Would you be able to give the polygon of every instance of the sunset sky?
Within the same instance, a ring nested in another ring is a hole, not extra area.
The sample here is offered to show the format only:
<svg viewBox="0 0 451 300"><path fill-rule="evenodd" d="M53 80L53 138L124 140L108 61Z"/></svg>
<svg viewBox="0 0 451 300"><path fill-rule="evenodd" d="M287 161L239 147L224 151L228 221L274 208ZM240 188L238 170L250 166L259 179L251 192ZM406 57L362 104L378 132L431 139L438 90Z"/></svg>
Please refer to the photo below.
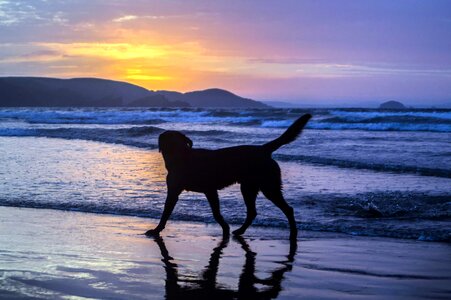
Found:
<svg viewBox="0 0 451 300"><path fill-rule="evenodd" d="M400 100L412 105L424 104L441 105L451 102L451 1L426 0L396 1L390 0L356 1L300 1L190 1L184 0L152 1L148 0L120 1L75 0L57 1L44 0L16 1L0 0L0 76L41 76L67 78L78 77L98 77L131 82L153 90L161 89L187 91L216 87L227 89L242 96L260 100L277 100L304 103L331 104L364 103L373 101Z"/></svg>

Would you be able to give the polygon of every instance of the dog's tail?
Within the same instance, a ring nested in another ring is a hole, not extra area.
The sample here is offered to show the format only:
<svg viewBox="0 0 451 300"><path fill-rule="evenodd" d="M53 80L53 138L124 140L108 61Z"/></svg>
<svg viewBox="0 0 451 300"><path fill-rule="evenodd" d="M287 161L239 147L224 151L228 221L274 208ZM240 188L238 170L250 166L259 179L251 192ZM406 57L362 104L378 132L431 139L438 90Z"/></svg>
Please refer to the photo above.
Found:
<svg viewBox="0 0 451 300"><path fill-rule="evenodd" d="M309 120L312 116L309 114L305 114L302 116L293 123L282 135L276 139L263 145L264 148L271 153L275 151L279 148L284 145L292 142L298 137Z"/></svg>

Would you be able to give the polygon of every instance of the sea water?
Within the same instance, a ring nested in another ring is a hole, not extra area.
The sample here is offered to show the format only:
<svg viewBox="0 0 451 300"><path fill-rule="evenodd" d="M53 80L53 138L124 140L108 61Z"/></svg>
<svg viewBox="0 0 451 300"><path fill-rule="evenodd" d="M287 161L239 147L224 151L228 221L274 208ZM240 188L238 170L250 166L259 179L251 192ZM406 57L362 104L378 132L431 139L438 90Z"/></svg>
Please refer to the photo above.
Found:
<svg viewBox="0 0 451 300"><path fill-rule="evenodd" d="M451 241L451 110L422 109L394 110L353 109L215 109L93 108L4 108L0 110L0 205L8 206L44 208L142 216L160 218L166 195L165 178L166 172L157 144L158 135L165 130L180 130L192 139L196 148L214 149L244 144L259 145L278 137L297 118L307 112L313 115L302 135L294 142L279 149L273 155L282 168L285 199L294 207L299 229L341 232L358 235L384 236L435 241ZM215 223L208 204L202 194L184 192L173 214L172 219ZM245 210L239 188L235 185L220 191L221 210L226 220L236 227L245 219ZM260 195L257 201L257 217L254 224L260 226L287 227L287 222L283 214L270 202Z"/></svg>

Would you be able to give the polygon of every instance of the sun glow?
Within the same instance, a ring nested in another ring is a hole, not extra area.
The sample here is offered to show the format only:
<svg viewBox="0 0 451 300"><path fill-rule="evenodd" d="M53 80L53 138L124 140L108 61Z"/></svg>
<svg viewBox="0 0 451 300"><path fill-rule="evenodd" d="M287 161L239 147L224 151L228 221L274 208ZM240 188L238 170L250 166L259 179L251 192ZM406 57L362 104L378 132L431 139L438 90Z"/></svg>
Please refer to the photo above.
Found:
<svg viewBox="0 0 451 300"><path fill-rule="evenodd" d="M202 58L204 50L195 43L184 43L173 45L152 42L144 43L122 43L34 43L35 46L55 53L55 61L59 61L72 65L74 61L79 63L78 70L70 69L66 70L65 77L79 77L82 72L87 77L104 77L131 82L152 89L184 89L183 85L197 77L196 73L199 67L203 67L200 61L209 61ZM59 69L60 73L64 71L64 64Z"/></svg>
<svg viewBox="0 0 451 300"><path fill-rule="evenodd" d="M146 74L143 70L139 69L127 69L126 72L127 73L126 78L129 80L149 81L159 81L170 80L171 78L170 76L150 75Z"/></svg>

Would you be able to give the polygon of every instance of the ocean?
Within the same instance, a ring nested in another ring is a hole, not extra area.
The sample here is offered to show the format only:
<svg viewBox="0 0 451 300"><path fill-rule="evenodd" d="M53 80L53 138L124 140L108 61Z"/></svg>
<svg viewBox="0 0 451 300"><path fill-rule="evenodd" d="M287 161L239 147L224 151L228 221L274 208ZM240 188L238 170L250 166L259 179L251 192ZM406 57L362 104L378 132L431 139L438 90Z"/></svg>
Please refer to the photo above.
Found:
<svg viewBox="0 0 451 300"><path fill-rule="evenodd" d="M277 137L297 118L307 112L314 116L297 141L278 149L273 156L281 165L285 198L294 208L300 230L340 232L355 235L378 236L447 242L451 242L451 110L439 109L378 110L374 109L197 109L113 108L0 108L0 206L44 208L160 218L166 195L164 163L157 148L158 135L168 129L182 131L194 141L193 147L213 149L244 144L259 145ZM181 196L171 219L215 223L208 204L203 194L185 192ZM245 209L238 185L220 191L221 212L234 229L245 219ZM284 215L270 202L260 195L257 201L257 216L253 226L288 227Z"/></svg>

